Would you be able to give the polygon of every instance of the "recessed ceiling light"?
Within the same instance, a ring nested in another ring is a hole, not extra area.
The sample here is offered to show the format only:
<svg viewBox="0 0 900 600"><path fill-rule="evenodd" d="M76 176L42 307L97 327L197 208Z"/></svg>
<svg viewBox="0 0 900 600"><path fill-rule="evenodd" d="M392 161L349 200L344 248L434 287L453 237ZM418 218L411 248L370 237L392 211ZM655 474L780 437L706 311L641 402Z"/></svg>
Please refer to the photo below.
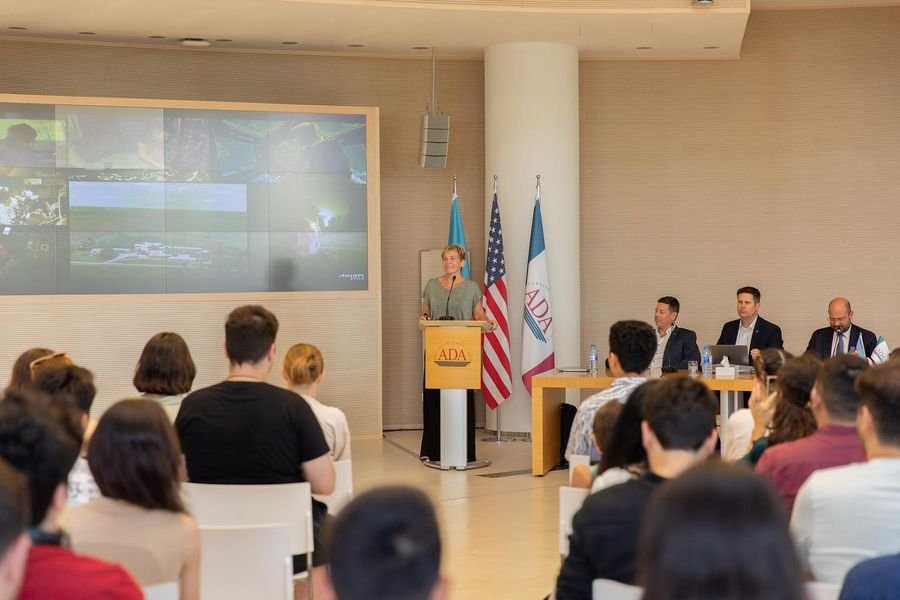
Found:
<svg viewBox="0 0 900 600"><path fill-rule="evenodd" d="M166 39L166 36L158 35L149 35L151 36L146 36L150 39Z"/></svg>
<svg viewBox="0 0 900 600"><path fill-rule="evenodd" d="M26 27L16 26L11 26L7 28L10 30L17 30L24 31L28 29Z"/></svg>
<svg viewBox="0 0 900 600"><path fill-rule="evenodd" d="M348 44L347 47L352 48L361 48L366 47L362 44Z"/></svg>
<svg viewBox="0 0 900 600"><path fill-rule="evenodd" d="M638 50L650 50L654 48L651 46L640 46L635 48Z"/></svg>
<svg viewBox="0 0 900 600"><path fill-rule="evenodd" d="M300 42L292 41L284 41L280 43L284 45L298 45L299 43Z"/></svg>
<svg viewBox="0 0 900 600"><path fill-rule="evenodd" d="M713 50L718 49L721 47L717 46L704 46L703 49L708 50Z"/></svg>
<svg viewBox="0 0 900 600"><path fill-rule="evenodd" d="M231 42L234 40L227 38L219 38L214 40L217 42Z"/></svg>
<svg viewBox="0 0 900 600"><path fill-rule="evenodd" d="M81 32L76 32L80 35L96 35L96 32L86 31L79 31Z"/></svg>
<svg viewBox="0 0 900 600"><path fill-rule="evenodd" d="M411 48L414 50L429 50L430 48L431 47L421 46L416 46Z"/></svg>
<svg viewBox="0 0 900 600"><path fill-rule="evenodd" d="M210 42L208 40L201 38L183 38L180 42L183 46L194 47L206 47L210 46Z"/></svg>

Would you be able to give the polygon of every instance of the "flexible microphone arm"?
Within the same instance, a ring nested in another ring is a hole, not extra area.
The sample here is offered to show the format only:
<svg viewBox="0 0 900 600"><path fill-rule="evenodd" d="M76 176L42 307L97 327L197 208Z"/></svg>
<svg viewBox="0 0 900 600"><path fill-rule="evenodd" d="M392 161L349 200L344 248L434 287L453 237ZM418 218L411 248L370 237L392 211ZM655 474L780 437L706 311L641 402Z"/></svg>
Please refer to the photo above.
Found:
<svg viewBox="0 0 900 600"><path fill-rule="evenodd" d="M445 309L445 315L439 318L438 320L455 320L455 318L449 315L449 306L450 298L452 294L454 284L456 279L456 275L453 275L451 279L451 286L448 295L447 303Z"/></svg>

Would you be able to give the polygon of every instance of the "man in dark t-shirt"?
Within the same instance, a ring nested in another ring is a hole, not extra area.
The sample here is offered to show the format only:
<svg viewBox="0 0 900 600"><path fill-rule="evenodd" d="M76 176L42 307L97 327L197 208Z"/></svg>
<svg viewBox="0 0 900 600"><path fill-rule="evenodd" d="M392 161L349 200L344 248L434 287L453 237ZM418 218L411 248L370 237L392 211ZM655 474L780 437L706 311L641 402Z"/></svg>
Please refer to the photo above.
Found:
<svg viewBox="0 0 900 600"><path fill-rule="evenodd" d="M229 376L225 381L191 393L184 399L175 422L191 482L217 484L271 484L309 482L313 493L326 495L333 492L335 477L329 450L319 423L307 402L296 393L265 383L273 365L278 322L273 314L261 306L242 306L231 312L225 324L226 352L229 362ZM326 511L324 504L313 502L315 548L314 565L325 564L320 534ZM295 560L295 570L304 570L305 562Z"/></svg>

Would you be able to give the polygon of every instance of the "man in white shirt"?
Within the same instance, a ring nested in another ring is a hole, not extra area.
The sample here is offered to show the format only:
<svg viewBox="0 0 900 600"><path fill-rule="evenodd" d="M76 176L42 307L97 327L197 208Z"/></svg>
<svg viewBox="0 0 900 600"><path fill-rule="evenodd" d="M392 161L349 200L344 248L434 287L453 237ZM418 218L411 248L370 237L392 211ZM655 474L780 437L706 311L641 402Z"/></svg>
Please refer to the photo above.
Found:
<svg viewBox="0 0 900 600"><path fill-rule="evenodd" d="M780 327L762 318L759 314L761 295L760 291L754 287L746 286L737 290L737 312L740 319L724 323L717 345L743 345L748 347L750 360L756 358L760 351L767 348L783 349L784 346Z"/></svg>
<svg viewBox="0 0 900 600"><path fill-rule="evenodd" d="M900 365L892 361L865 371L855 382L860 404L855 425L864 447L868 462L821 470L812 474L797 495L791 520L791 528L801 561L817 581L840 583L850 568L864 559L900 552L900 432Z"/></svg>
<svg viewBox="0 0 900 600"><path fill-rule="evenodd" d="M610 328L609 339L609 367L616 378L608 388L582 401L574 418L565 454L567 459L572 455L591 455L595 460L599 458L599 454L592 441L592 427L595 413L603 404L614 400L624 404L631 392L638 386L646 381L646 373L656 352L656 335L650 325L641 321L627 320L617 322Z"/></svg>
<svg viewBox="0 0 900 600"><path fill-rule="evenodd" d="M687 369L689 361L700 361L700 353L694 331L677 326L675 322L679 315L680 305L678 299L672 296L665 296L658 299L654 314L655 331L657 340L657 349L651 364L651 371Z"/></svg>

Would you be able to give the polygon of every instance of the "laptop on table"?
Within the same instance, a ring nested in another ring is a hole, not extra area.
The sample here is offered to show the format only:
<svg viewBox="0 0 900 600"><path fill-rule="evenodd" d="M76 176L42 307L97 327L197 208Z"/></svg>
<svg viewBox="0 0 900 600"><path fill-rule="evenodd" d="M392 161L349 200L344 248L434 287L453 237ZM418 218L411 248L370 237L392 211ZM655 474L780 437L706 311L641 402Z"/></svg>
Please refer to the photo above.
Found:
<svg viewBox="0 0 900 600"><path fill-rule="evenodd" d="M749 353L749 347L742 345L712 345L710 349L711 353L713 368L721 364L722 359L727 356L730 364L737 367L737 373L752 373L753 369Z"/></svg>

